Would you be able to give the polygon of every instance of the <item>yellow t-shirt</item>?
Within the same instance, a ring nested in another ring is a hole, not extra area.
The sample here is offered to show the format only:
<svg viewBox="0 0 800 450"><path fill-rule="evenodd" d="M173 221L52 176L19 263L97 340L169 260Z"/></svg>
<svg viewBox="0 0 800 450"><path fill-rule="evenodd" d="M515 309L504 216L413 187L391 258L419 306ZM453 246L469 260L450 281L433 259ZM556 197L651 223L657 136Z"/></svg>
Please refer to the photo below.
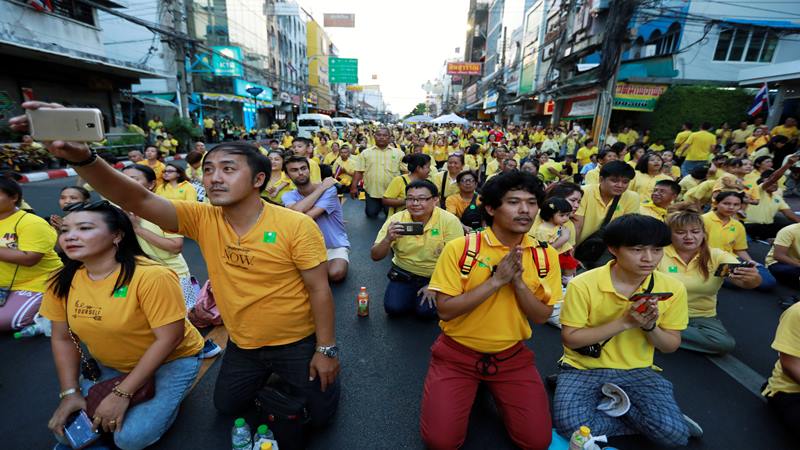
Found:
<svg viewBox="0 0 800 450"><path fill-rule="evenodd" d="M800 359L800 302L789 308L782 314L776 331L776 335L771 347L777 351ZM763 395L771 396L778 392L793 393L800 393L800 384L791 378L785 373L779 358L773 369L772 375L768 380L768 384Z"/></svg>
<svg viewBox="0 0 800 450"><path fill-rule="evenodd" d="M319 164L316 160L312 159L308 159L309 164L310 180L311 183L321 183L321 173Z"/></svg>
<svg viewBox="0 0 800 450"><path fill-rule="evenodd" d="M466 209L470 207L471 201L469 200L465 200L461 197L460 192L451 195L446 198L446 210L460 218ZM476 193L473 195L477 196L474 207L478 208L480 204L480 196Z"/></svg>
<svg viewBox="0 0 800 450"><path fill-rule="evenodd" d="M700 184L701 180L696 179L690 175L685 176L678 182L682 189L681 197L687 193L691 189Z"/></svg>
<svg viewBox="0 0 800 450"><path fill-rule="evenodd" d="M23 210L19 210L4 219L0 220L0 248L9 248L21 251L40 253L44 256L38 263L30 267L0 261L0 287L6 288L10 286L13 291L21 290L44 293L50 274L62 266L62 262L54 250L57 239L57 234L53 227L40 217ZM13 276L16 269L16 277Z"/></svg>
<svg viewBox="0 0 800 450"><path fill-rule="evenodd" d="M392 199L406 199L406 186L412 182L410 175L406 174L404 175L400 175L394 178L389 185L383 195L383 198ZM397 212L402 211L406 209L404 205L390 208L389 214L390 216Z"/></svg>
<svg viewBox="0 0 800 450"><path fill-rule="evenodd" d="M579 149L576 156L578 163L582 166L589 164L591 161L591 156L597 154L599 151L598 147L594 146L590 148L584 146Z"/></svg>
<svg viewBox="0 0 800 450"><path fill-rule="evenodd" d="M318 226L309 216L264 202L260 218L243 236L237 235L224 218L222 208L200 203L173 201L178 217L179 233L197 241L207 265L217 304L232 340L239 347L249 349L293 343L314 333L315 328L308 292L300 272L311 269L327 261L324 239Z"/></svg>
<svg viewBox="0 0 800 450"><path fill-rule="evenodd" d="M266 199L275 204L283 205L282 196L286 193L295 189L296 188L291 180L285 173L286 172L281 172L281 176L279 180L274 183L268 183L264 190L261 194L261 197ZM272 186L279 184L284 184L285 183L286 185L272 196L267 195L266 189Z"/></svg>
<svg viewBox="0 0 800 450"><path fill-rule="evenodd" d="M324 157L322 163L322 164L327 165L331 165L338 159L338 155L337 154L332 152L328 152Z"/></svg>
<svg viewBox="0 0 800 450"><path fill-rule="evenodd" d="M203 121L203 125L205 129L213 129L215 124L214 120L211 118L205 118Z"/></svg>
<svg viewBox="0 0 800 450"><path fill-rule="evenodd" d="M718 248L731 253L735 251L747 250L746 234L744 226L738 220L731 218L727 223L723 224L721 220L714 211L710 211L702 215L705 231L707 236L708 244L711 248Z"/></svg>
<svg viewBox="0 0 800 450"><path fill-rule="evenodd" d="M88 348L90 354L103 365L127 373L134 369L144 354L156 339L153 329L182 320L184 324L184 335L182 340L166 359L165 363L180 358L197 355L203 347L203 338L197 330L186 318L186 309L179 281L175 273L163 266L139 258L132 279L128 284L113 292L119 269L102 280L94 281L90 279L85 268L81 268L75 273L67 301L57 298L51 289L46 292L39 312L52 321L65 322Z"/></svg>
<svg viewBox="0 0 800 450"><path fill-rule="evenodd" d="M186 277L190 275L190 270L184 258L181 253L172 253L154 245L137 235L137 240L145 253L149 257L174 271L180 278ZM182 237L181 235L172 233L165 232L161 228L149 221L140 218L140 224L141 228L145 229L161 237L168 238L173 238Z"/></svg>
<svg viewBox="0 0 800 450"><path fill-rule="evenodd" d="M539 220L538 226L531 228L534 238L539 241L551 244L561 236L565 229L568 229L568 225L571 221L557 227L550 223ZM566 253L573 248L568 239L560 248L554 248L560 254Z"/></svg>
<svg viewBox="0 0 800 450"><path fill-rule="evenodd" d="M155 132L156 134L160 134L164 126L162 121L156 121L151 119L147 122L148 127L151 132Z"/></svg>
<svg viewBox="0 0 800 450"><path fill-rule="evenodd" d="M738 258L733 254L714 248L710 248L710 260L708 264L709 276L705 279L700 270L699 255L695 256L688 264L683 261L671 245L664 249L664 255L657 268L659 272L664 273L680 281L687 291L689 317L716 317L717 294L723 283L724 278L713 275L721 263L738 263Z"/></svg>
<svg viewBox="0 0 800 450"><path fill-rule="evenodd" d="M681 147L692 133L692 131L690 130L686 130L679 132L676 136L674 141L675 147L677 149Z"/></svg>
<svg viewBox="0 0 800 450"><path fill-rule="evenodd" d="M740 130L742 129L735 129L731 133L732 142L736 143L741 144L745 143L746 139L751 136L752 132L750 129Z"/></svg>
<svg viewBox="0 0 800 450"><path fill-rule="evenodd" d="M747 205L745 223L764 224L768 224L773 223L775 215L781 210L790 209L790 207L784 200L781 195L776 192L772 194L765 192L758 186L754 189L759 193L758 197L759 203L755 205Z"/></svg>
<svg viewBox="0 0 800 450"><path fill-rule="evenodd" d="M606 204L601 197L599 184L593 184L585 187L583 196L576 215L584 218L581 233L577 240L578 245L589 236L599 229L602 224L608 209L613 201L613 198ZM630 191L625 191L621 196L616 208L612 216L611 220L626 214L639 212L640 202L640 198L637 193Z"/></svg>
<svg viewBox="0 0 800 450"><path fill-rule="evenodd" d="M454 215L436 206L430 218L424 226L424 231L422 235L413 235L401 236L390 244L394 254L392 262L402 269L422 277L429 278L433 272L437 261L446 243L464 235L460 220ZM386 236L390 222L413 222L409 212L405 209L390 216L379 231L374 243L382 241Z"/></svg>
<svg viewBox="0 0 800 450"><path fill-rule="evenodd" d="M701 130L690 134L685 143L689 144L685 154L685 159L689 161L708 161L711 155L712 148L717 143L715 135L705 130Z"/></svg>
<svg viewBox="0 0 800 450"><path fill-rule="evenodd" d="M774 251L775 245L777 245L788 248L787 255L796 259L800 259L800 224L795 223L787 226L778 231L772 246L765 259L765 265L769 266L777 262L774 258Z"/></svg>
<svg viewBox="0 0 800 450"><path fill-rule="evenodd" d="M697 185L689 189L684 195L684 199L690 201L705 205L711 202L714 187L717 181L713 179L708 179L701 182Z"/></svg>
<svg viewBox="0 0 800 450"><path fill-rule="evenodd" d="M531 327L528 319L516 300L514 289L510 283L501 288L470 312L448 321L439 321L443 333L462 345L482 353L497 353L507 349L519 342L531 338ZM438 261L429 286L431 290L452 296L457 296L474 289L492 276L492 268L510 251L496 237L489 227L481 233L482 242L477 260L468 277L462 277L460 262L466 243L466 237L461 237L447 244ZM548 305L555 304L546 285L539 276L529 249L537 244L531 237L525 236L522 241L523 253L523 281L540 301Z"/></svg>
<svg viewBox="0 0 800 450"><path fill-rule="evenodd" d="M576 231L574 222L571 220L562 225L569 230L570 236L568 242L571 248L575 247L577 239ZM528 233L528 235L535 239L536 239L535 231L540 227L543 222L539 214L537 214L535 218L532 226Z"/></svg>
<svg viewBox="0 0 800 450"><path fill-rule="evenodd" d="M640 198L645 199L650 199L652 193L655 185L658 181L671 179L670 176L662 173L652 176L646 173L636 171L635 177L630 183L628 189L639 194Z"/></svg>
<svg viewBox="0 0 800 450"><path fill-rule="evenodd" d="M342 186L350 186L352 182L352 176L354 173L354 160L352 156L345 161L341 159L341 156L334 161L332 171L335 176L338 169L339 170L339 174L337 178Z"/></svg>
<svg viewBox="0 0 800 450"><path fill-rule="evenodd" d="M364 188L368 195L373 198L381 198L393 178L401 174L401 166L404 153L399 149L392 147L388 147L382 150L375 146L372 146L363 151L356 160L355 166L355 170L364 172L363 176Z"/></svg>
<svg viewBox="0 0 800 450"><path fill-rule="evenodd" d="M167 155L174 153L178 145L178 141L174 139L164 139L160 145L159 150L162 154Z"/></svg>
<svg viewBox="0 0 800 450"><path fill-rule="evenodd" d="M491 159L487 164L485 174L487 178L492 176L496 174L500 171L500 168L499 161L495 159Z"/></svg>
<svg viewBox="0 0 800 450"><path fill-rule="evenodd" d="M771 134L773 136L780 135L785 137L790 140L798 137L800 133L797 126L789 127L784 126L786 125L778 125L772 129Z"/></svg>
<svg viewBox="0 0 800 450"><path fill-rule="evenodd" d="M751 136L746 139L747 151L748 154L752 155L755 151L768 144L769 140L768 136L763 135L758 137L754 136Z"/></svg>
<svg viewBox="0 0 800 450"><path fill-rule="evenodd" d="M282 147L286 149L290 148L293 142L293 138L290 134L286 133L283 137L281 144Z"/></svg>
<svg viewBox="0 0 800 450"><path fill-rule="evenodd" d="M165 168L165 164L160 161L156 161L155 165L151 165L147 160L143 160L136 163L138 164L143 165L150 167L155 172L156 180L156 186L160 186L160 185L164 184L163 176L163 172Z"/></svg>
<svg viewBox="0 0 800 450"><path fill-rule="evenodd" d="M458 186L458 184L455 177L451 178L447 170L443 170L437 173L432 181L439 191L439 196L444 195L445 198L460 192ZM447 181L445 184L444 194L442 194L442 184L444 176L447 176Z"/></svg>
<svg viewBox="0 0 800 450"><path fill-rule="evenodd" d="M599 176L601 168L598 164L598 166L590 170L584 175L584 179L583 184L586 186L599 184Z"/></svg>
<svg viewBox="0 0 800 450"><path fill-rule="evenodd" d="M549 160L540 166L538 172L539 176L542 180L546 182L550 182L558 180L558 175L551 173L550 169L554 169L557 173L561 171L560 163L553 160Z"/></svg>
<svg viewBox="0 0 800 450"><path fill-rule="evenodd" d="M653 203L651 199L647 199L642 201L639 212L640 214L655 218L661 221L665 221L667 213L667 208L662 208Z"/></svg>
<svg viewBox="0 0 800 450"><path fill-rule="evenodd" d="M665 148L665 146L660 144L651 144L648 148L649 151L658 152L660 152L664 150Z"/></svg>
<svg viewBox="0 0 800 450"><path fill-rule="evenodd" d="M447 160L449 150L449 146L440 146L434 145L432 151L432 156L435 162L439 163Z"/></svg>
<svg viewBox="0 0 800 450"><path fill-rule="evenodd" d="M197 190L192 184L187 181L181 182L174 186L169 183L165 183L157 187L155 193L167 199L172 200L197 201Z"/></svg>
<svg viewBox="0 0 800 450"><path fill-rule="evenodd" d="M611 279L612 260L606 265L580 274L569 283L561 311L560 320L562 325L578 328L591 328L600 326L622 317L629 309L631 304L630 300L616 292ZM586 356L564 346L563 362L578 369L596 369L600 368L625 370L651 367L653 363L654 347L647 339L646 332L638 328L631 328L616 335L603 346L599 359ZM688 323L687 298L686 290L678 280L660 273L654 273L655 279L652 292L669 292L674 294L669 299L658 302L659 314L657 326L669 330L684 330ZM648 276L637 292L643 292L651 280Z"/></svg>

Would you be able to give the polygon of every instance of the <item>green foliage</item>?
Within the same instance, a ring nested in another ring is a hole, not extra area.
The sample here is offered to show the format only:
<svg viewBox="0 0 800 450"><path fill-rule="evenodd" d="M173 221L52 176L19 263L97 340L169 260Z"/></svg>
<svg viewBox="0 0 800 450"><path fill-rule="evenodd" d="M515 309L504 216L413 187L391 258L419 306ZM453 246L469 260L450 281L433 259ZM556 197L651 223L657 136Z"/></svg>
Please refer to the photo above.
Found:
<svg viewBox="0 0 800 450"><path fill-rule="evenodd" d="M411 112L404 116L403 119L416 115L421 115L426 113L427 112L427 108L425 104L426 103L418 103Z"/></svg>
<svg viewBox="0 0 800 450"><path fill-rule="evenodd" d="M696 130L701 122L710 122L714 130L726 121L735 129L739 121L746 119L746 111L753 99L753 94L739 88L732 89L709 86L672 86L659 98L654 113L642 115L645 127L650 128L652 139L661 139L666 143L672 142L684 122L692 122Z"/></svg>
<svg viewBox="0 0 800 450"><path fill-rule="evenodd" d="M200 139L203 135L200 127L194 125L192 121L188 118L181 118L176 115L166 122L165 126L166 132L171 133L179 142L179 149L187 149L190 143L194 140Z"/></svg>

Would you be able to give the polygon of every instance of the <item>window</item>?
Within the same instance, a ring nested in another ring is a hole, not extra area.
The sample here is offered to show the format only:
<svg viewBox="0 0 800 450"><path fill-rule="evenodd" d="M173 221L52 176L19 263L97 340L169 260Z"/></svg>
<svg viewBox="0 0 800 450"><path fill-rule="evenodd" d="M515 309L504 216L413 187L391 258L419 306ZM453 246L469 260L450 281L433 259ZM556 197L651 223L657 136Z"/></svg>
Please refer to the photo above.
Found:
<svg viewBox="0 0 800 450"><path fill-rule="evenodd" d="M90 25L95 25L93 9L88 5L76 0L53 0L51 3L55 14L70 18Z"/></svg>
<svg viewBox="0 0 800 450"><path fill-rule="evenodd" d="M719 36L713 59L717 61L746 62L758 62L767 63L772 61L778 42L778 36L766 29L758 28L749 29L741 28L727 28L721 30Z"/></svg>

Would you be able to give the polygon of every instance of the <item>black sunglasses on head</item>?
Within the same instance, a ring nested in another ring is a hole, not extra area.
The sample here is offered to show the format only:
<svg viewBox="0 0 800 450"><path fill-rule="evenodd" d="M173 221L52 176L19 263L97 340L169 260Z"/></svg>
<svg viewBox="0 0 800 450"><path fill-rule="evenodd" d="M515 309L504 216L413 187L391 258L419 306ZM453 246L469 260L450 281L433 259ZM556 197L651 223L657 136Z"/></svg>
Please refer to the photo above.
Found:
<svg viewBox="0 0 800 450"><path fill-rule="evenodd" d="M84 202L72 203L67 205L63 208L64 212L88 211L92 211L109 208L112 205L106 200L99 200L92 202Z"/></svg>

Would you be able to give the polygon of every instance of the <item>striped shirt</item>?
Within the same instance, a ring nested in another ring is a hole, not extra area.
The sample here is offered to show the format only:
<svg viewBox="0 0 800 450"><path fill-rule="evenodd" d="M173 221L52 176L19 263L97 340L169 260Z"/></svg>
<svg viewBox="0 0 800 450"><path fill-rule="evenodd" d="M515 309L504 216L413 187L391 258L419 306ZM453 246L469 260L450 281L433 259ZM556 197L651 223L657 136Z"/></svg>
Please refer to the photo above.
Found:
<svg viewBox="0 0 800 450"><path fill-rule="evenodd" d="M404 154L401 150L392 147L388 147L382 150L375 146L371 146L362 152L359 156L355 165L355 171L363 172L364 188L368 195L373 198L381 198L389 185L393 178L401 174L401 165Z"/></svg>

